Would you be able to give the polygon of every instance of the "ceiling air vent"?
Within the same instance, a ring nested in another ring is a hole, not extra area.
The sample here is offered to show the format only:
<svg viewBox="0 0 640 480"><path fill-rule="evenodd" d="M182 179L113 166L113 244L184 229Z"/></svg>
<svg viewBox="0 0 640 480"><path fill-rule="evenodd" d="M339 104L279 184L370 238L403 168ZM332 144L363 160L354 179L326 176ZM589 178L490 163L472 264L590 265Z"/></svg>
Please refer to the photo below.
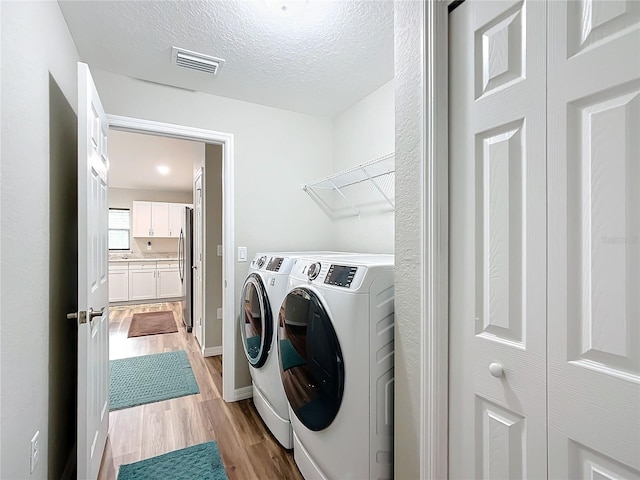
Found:
<svg viewBox="0 0 640 480"><path fill-rule="evenodd" d="M216 75L218 71L221 67L225 60L195 52L182 49L176 47L172 47L172 63L178 66Z"/></svg>

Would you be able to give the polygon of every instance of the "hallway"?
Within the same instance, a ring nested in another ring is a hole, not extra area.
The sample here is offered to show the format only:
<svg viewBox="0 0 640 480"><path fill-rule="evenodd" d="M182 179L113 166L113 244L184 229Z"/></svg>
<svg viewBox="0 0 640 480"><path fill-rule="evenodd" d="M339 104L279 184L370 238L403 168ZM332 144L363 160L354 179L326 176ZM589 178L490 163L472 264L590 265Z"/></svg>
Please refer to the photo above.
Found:
<svg viewBox="0 0 640 480"><path fill-rule="evenodd" d="M178 333L126 338L132 314L153 311L172 310L177 321L181 316L181 302L147 305L110 307L110 360L182 349L186 351L200 389L198 394L111 412L110 417L109 435L99 475L99 480L116 480L119 465L136 461L212 440L216 441L226 469L229 480L264 479L290 479L297 480L302 478L295 465L292 453L284 451L267 430L249 400L226 404L222 399L222 356L203 358L192 334L186 332L184 325L178 321Z"/></svg>

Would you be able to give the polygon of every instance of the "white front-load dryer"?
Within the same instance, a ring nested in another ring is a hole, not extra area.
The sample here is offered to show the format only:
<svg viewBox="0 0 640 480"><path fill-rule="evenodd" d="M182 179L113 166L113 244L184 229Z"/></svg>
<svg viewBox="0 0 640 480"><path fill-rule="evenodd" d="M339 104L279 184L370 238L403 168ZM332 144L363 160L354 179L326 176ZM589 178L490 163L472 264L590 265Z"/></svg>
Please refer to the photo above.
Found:
<svg viewBox="0 0 640 480"><path fill-rule="evenodd" d="M289 289L278 313L279 364L282 381L289 405L294 441L294 458L305 479L391 479L393 472L393 439L394 319L394 283L393 256L389 255L298 259L289 276Z"/></svg>
<svg viewBox="0 0 640 480"><path fill-rule="evenodd" d="M256 409L266 425L273 435L283 447L289 449L293 448L293 440L288 405L280 377L276 343L277 334L276 330L277 312L287 292L288 276L298 257L312 255L319 257L328 255L335 256L346 255L339 252L264 252L256 254L249 267L249 272L244 284L241 295L240 331L246 356L248 360L252 379L253 399Z"/></svg>

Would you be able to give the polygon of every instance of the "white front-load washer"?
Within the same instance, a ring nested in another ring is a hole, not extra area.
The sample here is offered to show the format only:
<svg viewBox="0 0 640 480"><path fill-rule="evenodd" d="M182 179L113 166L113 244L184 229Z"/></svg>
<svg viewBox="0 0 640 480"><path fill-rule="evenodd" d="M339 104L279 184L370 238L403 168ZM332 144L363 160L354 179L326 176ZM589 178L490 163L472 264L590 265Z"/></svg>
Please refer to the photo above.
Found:
<svg viewBox="0 0 640 480"><path fill-rule="evenodd" d="M289 405L294 441L294 458L305 479L391 479L393 472L393 458L394 302L394 272L392 255L299 258L289 276L289 289L278 313L279 364L282 381Z"/></svg>
<svg viewBox="0 0 640 480"><path fill-rule="evenodd" d="M265 252L256 254L249 267L249 271L241 293L241 303L240 330L246 356L248 360L252 377L253 399L255 407L267 427L282 446L288 449L294 448L288 405L280 377L276 343L277 334L276 330L277 312L287 292L287 281L290 272L298 257L312 255L319 257L347 255L339 252Z"/></svg>

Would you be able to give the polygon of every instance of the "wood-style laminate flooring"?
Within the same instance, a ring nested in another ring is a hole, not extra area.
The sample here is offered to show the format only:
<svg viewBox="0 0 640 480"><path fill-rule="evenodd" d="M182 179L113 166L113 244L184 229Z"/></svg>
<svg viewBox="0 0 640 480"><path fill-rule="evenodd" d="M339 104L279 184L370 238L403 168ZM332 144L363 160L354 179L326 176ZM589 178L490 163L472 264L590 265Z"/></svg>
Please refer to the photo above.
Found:
<svg viewBox="0 0 640 480"><path fill-rule="evenodd" d="M181 321L181 302L172 302L144 305L110 307L110 359L124 358L183 349L187 352L200 389L198 394L111 412L108 438L98 480L116 480L119 465L136 461L212 440L216 440L229 480L276 479L303 480L294 462L292 452L284 450L266 428L250 400L228 403L222 400L222 356L203 358L193 334L187 332ZM178 332L133 338L126 338L133 313L172 309L178 325Z"/></svg>

